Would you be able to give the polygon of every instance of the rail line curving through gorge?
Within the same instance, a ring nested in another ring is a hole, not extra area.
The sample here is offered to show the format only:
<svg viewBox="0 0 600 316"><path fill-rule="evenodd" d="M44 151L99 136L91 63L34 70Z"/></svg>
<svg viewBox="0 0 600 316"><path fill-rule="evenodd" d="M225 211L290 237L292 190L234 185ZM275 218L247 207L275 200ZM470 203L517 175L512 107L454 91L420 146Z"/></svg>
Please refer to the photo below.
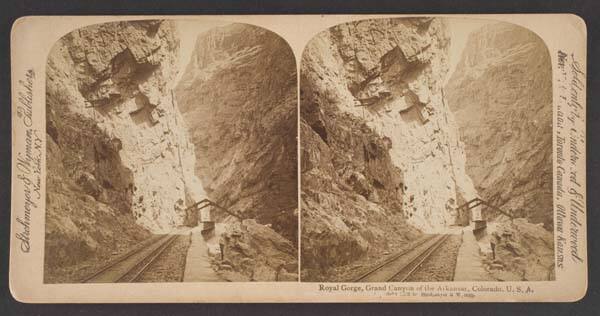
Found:
<svg viewBox="0 0 600 316"><path fill-rule="evenodd" d="M354 280L354 282L405 282L416 272L420 269L425 262L446 242L451 235L447 234L441 234L439 235L430 235L420 240L409 249L400 252L394 255L389 259L371 269Z"/></svg>
<svg viewBox="0 0 600 316"><path fill-rule="evenodd" d="M112 261L97 271L86 277L80 282L84 283L130 283L137 282L142 274L150 268L176 240L185 235L173 234L168 234L164 235L159 235L140 245L132 250Z"/></svg>

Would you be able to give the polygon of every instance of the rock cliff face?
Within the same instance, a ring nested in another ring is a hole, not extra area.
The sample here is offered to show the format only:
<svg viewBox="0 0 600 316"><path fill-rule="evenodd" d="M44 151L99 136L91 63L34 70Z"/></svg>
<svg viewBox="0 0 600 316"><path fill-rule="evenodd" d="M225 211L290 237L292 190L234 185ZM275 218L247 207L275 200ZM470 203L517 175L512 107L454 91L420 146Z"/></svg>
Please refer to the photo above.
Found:
<svg viewBox="0 0 600 316"><path fill-rule="evenodd" d="M194 147L188 140L185 124L168 85L177 72L175 67L179 44L174 34L174 26L168 21L138 21L107 23L78 29L61 38L54 46L48 58L46 91L47 101L47 157L46 260L49 265L72 263L82 258L147 237L148 231L167 232L173 227L187 223L187 215L184 211L186 205L205 196L201 183L194 175L195 161Z"/></svg>
<svg viewBox="0 0 600 316"><path fill-rule="evenodd" d="M226 280L235 282L246 281L298 281L298 258L296 246L269 227L258 223L253 219L247 219L240 222L226 223L226 230L222 235L224 260L217 263L216 267L220 275Z"/></svg>
<svg viewBox="0 0 600 316"><path fill-rule="evenodd" d="M295 58L288 44L276 34L261 28L244 24L231 24L213 29L199 35L190 62L177 87L176 93L180 108L188 124L198 159L196 174L201 178L210 199L240 215L242 222L214 211L216 219L224 224L224 231L218 236L224 246L224 260L220 261L217 268L224 277L233 281L283 281L297 278L297 230L298 220L297 205L297 79Z"/></svg>
<svg viewBox="0 0 600 316"><path fill-rule="evenodd" d="M463 55L445 89L449 105L454 113L460 128L461 138L465 144L467 159L466 169L483 198L506 211L511 211L518 217L525 217L534 223L542 223L551 230L553 220L552 203L552 82L550 57L544 42L530 30L511 24L497 23L488 25L472 33L468 39Z"/></svg>
<svg viewBox="0 0 600 316"><path fill-rule="evenodd" d="M211 199L246 218L255 218L258 223L271 226L275 231L291 241L297 240L297 133L296 70L294 54L285 41L276 34L261 28L244 24L233 24L212 29L199 36L189 64L176 90L180 108L190 129L198 160L195 171L200 177Z"/></svg>
<svg viewBox="0 0 600 316"><path fill-rule="evenodd" d="M495 259L483 261L491 276L496 279L502 281L532 281L555 280L555 273L554 238L552 233L542 227L542 224L536 224L530 223L526 218L519 218L512 221L505 221L497 223L493 223L488 227L489 241L495 244Z"/></svg>
<svg viewBox="0 0 600 316"><path fill-rule="evenodd" d="M301 68L302 214L302 264L306 278L313 278L328 267L346 264L371 251L384 251L415 237L419 233L414 227L426 232L440 231L457 221L456 203L478 196L464 169L465 155L453 114L443 100L442 85L446 73L449 38L444 21L438 18L365 20L338 25L314 37L304 51Z"/></svg>

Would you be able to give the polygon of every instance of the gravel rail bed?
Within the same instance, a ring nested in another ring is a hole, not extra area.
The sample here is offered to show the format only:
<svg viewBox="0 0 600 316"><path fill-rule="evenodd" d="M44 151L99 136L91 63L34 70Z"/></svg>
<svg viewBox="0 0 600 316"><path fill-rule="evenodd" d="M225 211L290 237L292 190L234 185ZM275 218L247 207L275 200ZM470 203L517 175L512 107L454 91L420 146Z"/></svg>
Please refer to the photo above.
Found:
<svg viewBox="0 0 600 316"><path fill-rule="evenodd" d="M178 236L174 242L149 266L147 270L142 273L136 282L144 283L155 282L182 282L184 272L187 253L190 243L190 235L188 234Z"/></svg>
<svg viewBox="0 0 600 316"><path fill-rule="evenodd" d="M428 282L451 281L453 280L457 256L462 240L461 235L450 235L446 241L426 260L423 263L420 268L411 275L407 280L407 282Z"/></svg>

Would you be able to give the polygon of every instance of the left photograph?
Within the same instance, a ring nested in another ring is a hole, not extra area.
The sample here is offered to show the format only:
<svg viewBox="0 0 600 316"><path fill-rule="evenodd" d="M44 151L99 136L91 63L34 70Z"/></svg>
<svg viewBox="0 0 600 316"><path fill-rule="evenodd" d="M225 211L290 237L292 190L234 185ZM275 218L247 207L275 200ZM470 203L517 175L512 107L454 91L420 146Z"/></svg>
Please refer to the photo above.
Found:
<svg viewBox="0 0 600 316"><path fill-rule="evenodd" d="M46 198L44 283L193 282L298 281L297 78L295 57L287 42L271 31L253 25L211 20L142 20L105 23L75 29L56 43L48 56L46 74Z"/></svg>

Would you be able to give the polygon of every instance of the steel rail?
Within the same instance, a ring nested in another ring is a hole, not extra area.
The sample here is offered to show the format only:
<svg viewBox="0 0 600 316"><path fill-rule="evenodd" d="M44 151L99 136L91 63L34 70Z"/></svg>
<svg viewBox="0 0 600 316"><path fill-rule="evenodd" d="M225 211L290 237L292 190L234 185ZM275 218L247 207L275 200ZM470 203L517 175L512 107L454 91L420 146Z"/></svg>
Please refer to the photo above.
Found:
<svg viewBox="0 0 600 316"><path fill-rule="evenodd" d="M162 244L157 248L162 248L164 244L179 235L163 235L153 238L151 241L143 243L139 246L120 257L110 262L106 265L97 271L89 275L80 281L83 283L90 283L90 281L105 273L112 268L116 267L123 262L128 259L155 245L159 243ZM156 251L156 250L150 252L150 254L145 256L139 260L135 265L124 274L119 277L116 282L131 272L134 268L138 266L139 262L143 261Z"/></svg>
<svg viewBox="0 0 600 316"><path fill-rule="evenodd" d="M179 236L175 234L170 236L167 240L153 251L143 258L126 273L119 278L116 282L128 282L126 283L136 282L143 273L147 271L150 266L170 247ZM133 271L142 263L144 263L138 270L134 272ZM126 277L132 273L132 271L133 275L127 278Z"/></svg>
<svg viewBox="0 0 600 316"><path fill-rule="evenodd" d="M354 282L360 282L370 275L380 270L385 267L391 263L404 256L412 251L416 248L431 240L437 236L433 235L426 238L424 238L415 244L410 246L410 248L399 252L399 253L393 255L391 258L387 259L382 263L378 265L374 268L363 274L359 277L354 280Z"/></svg>
<svg viewBox="0 0 600 316"><path fill-rule="evenodd" d="M388 279L387 281L391 281L397 278L397 276L406 271L409 267L413 267L397 282L404 282L414 273L419 270L422 265L432 254L436 252L439 247L447 240L450 235L446 234L441 236L440 238L429 247L422 252L398 271L395 275Z"/></svg>
<svg viewBox="0 0 600 316"><path fill-rule="evenodd" d="M80 280L80 283L86 283L105 272L106 271L122 262L145 249L151 245L154 244L165 236L157 236L150 240L151 241L146 241L139 244L133 249L125 254L118 257L114 260L111 261L98 270Z"/></svg>

